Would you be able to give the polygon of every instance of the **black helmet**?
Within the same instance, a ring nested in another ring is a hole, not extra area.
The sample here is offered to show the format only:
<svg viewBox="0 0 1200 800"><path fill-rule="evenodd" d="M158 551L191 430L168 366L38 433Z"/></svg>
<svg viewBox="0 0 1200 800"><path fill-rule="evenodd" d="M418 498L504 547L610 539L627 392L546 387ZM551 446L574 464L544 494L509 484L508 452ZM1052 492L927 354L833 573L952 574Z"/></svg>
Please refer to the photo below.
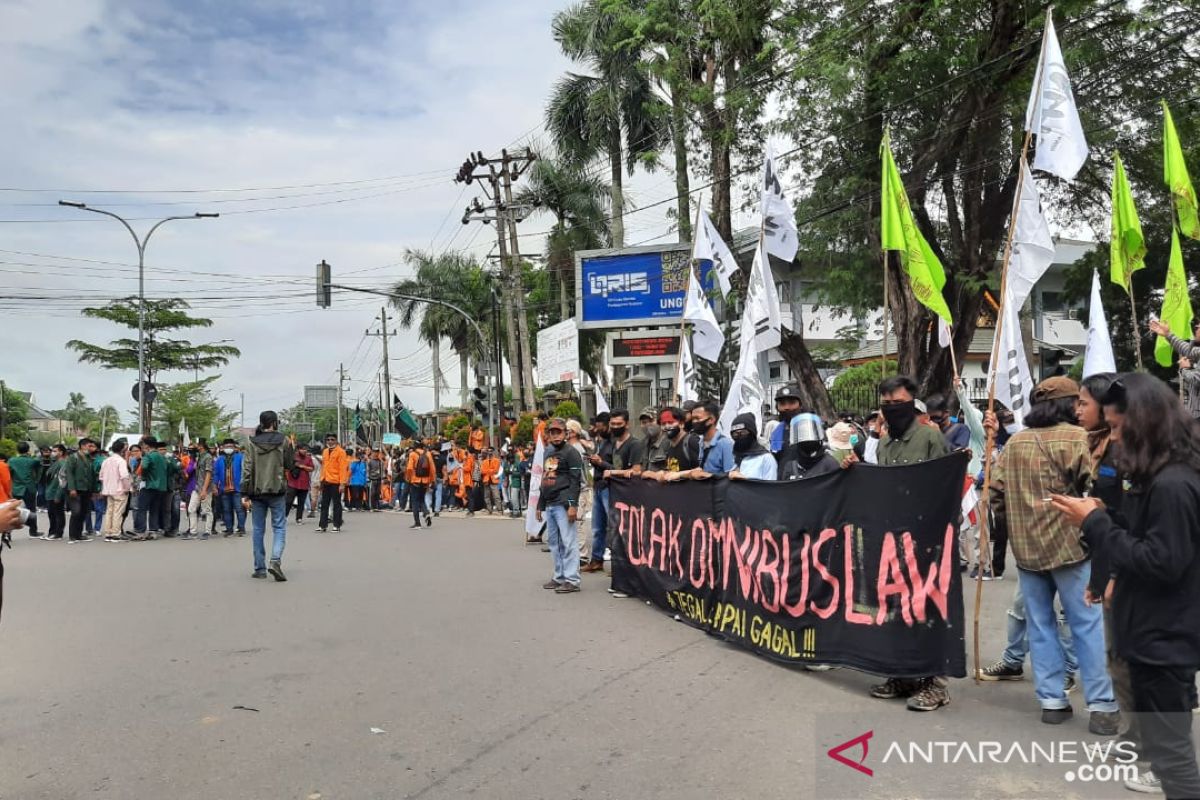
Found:
<svg viewBox="0 0 1200 800"><path fill-rule="evenodd" d="M789 383L780 388L775 395L775 401L782 399L790 399L801 400L802 396L797 385Z"/></svg>

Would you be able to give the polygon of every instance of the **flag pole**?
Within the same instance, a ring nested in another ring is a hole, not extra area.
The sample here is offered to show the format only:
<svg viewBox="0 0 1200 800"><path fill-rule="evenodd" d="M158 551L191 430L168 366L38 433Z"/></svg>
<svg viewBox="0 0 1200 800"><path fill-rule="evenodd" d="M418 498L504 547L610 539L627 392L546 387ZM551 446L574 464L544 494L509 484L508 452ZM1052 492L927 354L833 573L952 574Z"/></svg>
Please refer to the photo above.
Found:
<svg viewBox="0 0 1200 800"><path fill-rule="evenodd" d="M950 331L950 339L949 351L952 364L952 368L954 379L958 380L960 376L959 370L957 365L953 337L953 331L952 326L947 326Z"/></svg>
<svg viewBox="0 0 1200 800"><path fill-rule="evenodd" d="M1125 287L1130 300L1132 329L1134 349L1136 358L1136 366L1139 373L1144 371L1140 342L1140 333L1135 300L1132 287L1132 272L1126 271L1126 276L1127 282Z"/></svg>
<svg viewBox="0 0 1200 800"><path fill-rule="evenodd" d="M1003 256L1000 289L1000 301L997 311L997 320L990 364L988 410L989 414L994 414L997 364L1005 314L1007 276L1021 201L1028 152L1034 131L1026 130L1020 156L1013 208ZM984 479L980 503L984 512L981 516L978 546L978 559L973 626L974 679L977 684L980 680L980 615L981 611L984 555L988 551L989 535L989 517L988 513L992 468L992 455L995 444L995 429L988 428L984 457ZM1042 42L1036 77L1044 77L1044 68L1048 28L1044 26ZM1042 92L1035 86L1033 116L1036 120ZM1045 12L1049 21L1053 9L1051 5Z"/></svg>
<svg viewBox="0 0 1200 800"><path fill-rule="evenodd" d="M887 345L888 323L890 294L889 289L889 267L890 251L883 250L883 307L881 353L881 379L887 379Z"/></svg>
<svg viewBox="0 0 1200 800"><path fill-rule="evenodd" d="M684 302L684 309L681 314L680 329L680 346L675 361L675 377L677 381L680 377L683 341L683 337L687 336L686 327L686 317L687 299L690 294L690 287L695 274L696 265L695 250L695 241L700 224L700 216L702 208L702 193L697 196L697 207L693 229L692 256L689 260L688 278L685 285ZM678 402L682 403L682 387L677 384L675 393Z"/></svg>

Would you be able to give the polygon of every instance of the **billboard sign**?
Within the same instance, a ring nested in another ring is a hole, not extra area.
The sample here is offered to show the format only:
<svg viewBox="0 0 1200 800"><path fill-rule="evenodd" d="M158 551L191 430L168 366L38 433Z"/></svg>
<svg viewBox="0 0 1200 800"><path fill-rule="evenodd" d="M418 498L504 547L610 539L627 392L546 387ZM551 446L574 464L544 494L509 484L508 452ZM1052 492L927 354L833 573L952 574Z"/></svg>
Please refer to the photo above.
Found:
<svg viewBox="0 0 1200 800"><path fill-rule="evenodd" d="M690 245L673 244L612 250L577 251L576 256L576 301L578 330L603 329L678 324L683 311L689 266L691 262ZM700 280L710 282L711 262L702 262Z"/></svg>
<svg viewBox="0 0 1200 800"><path fill-rule="evenodd" d="M680 343L680 334L677 330L633 331L607 334L608 349L607 362L614 365L633 365L659 363L675 363L679 357Z"/></svg>
<svg viewBox="0 0 1200 800"><path fill-rule="evenodd" d="M539 379L538 384L543 387L556 383L574 381L579 375L579 342L578 331L575 319L568 319L539 331L537 335L537 370Z"/></svg>
<svg viewBox="0 0 1200 800"><path fill-rule="evenodd" d="M338 405L338 386L304 386L304 408L309 409L336 409Z"/></svg>

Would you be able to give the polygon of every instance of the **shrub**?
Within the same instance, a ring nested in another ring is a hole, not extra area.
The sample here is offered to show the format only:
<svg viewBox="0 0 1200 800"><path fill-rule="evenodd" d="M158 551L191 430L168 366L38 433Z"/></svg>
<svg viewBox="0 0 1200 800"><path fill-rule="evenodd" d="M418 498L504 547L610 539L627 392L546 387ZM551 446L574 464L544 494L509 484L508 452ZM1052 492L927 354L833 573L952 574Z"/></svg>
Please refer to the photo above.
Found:
<svg viewBox="0 0 1200 800"><path fill-rule="evenodd" d="M448 439L452 441L457 441L457 433L461 430L469 430L470 426L470 420L466 415L460 414L452 417L448 420L443 427L443 434Z"/></svg>
<svg viewBox="0 0 1200 800"><path fill-rule="evenodd" d="M525 413L520 415L513 440L514 446L526 446L533 443L533 435L536 428L537 421L535 416L529 413Z"/></svg>
<svg viewBox="0 0 1200 800"><path fill-rule="evenodd" d="M582 422L581 410L576 402L570 400L566 400L559 403L554 409L551 416L556 417L560 417L565 420L572 419Z"/></svg>
<svg viewBox="0 0 1200 800"><path fill-rule="evenodd" d="M7 459L15 457L17 452L17 443L11 439L7 438L0 438L0 457Z"/></svg>

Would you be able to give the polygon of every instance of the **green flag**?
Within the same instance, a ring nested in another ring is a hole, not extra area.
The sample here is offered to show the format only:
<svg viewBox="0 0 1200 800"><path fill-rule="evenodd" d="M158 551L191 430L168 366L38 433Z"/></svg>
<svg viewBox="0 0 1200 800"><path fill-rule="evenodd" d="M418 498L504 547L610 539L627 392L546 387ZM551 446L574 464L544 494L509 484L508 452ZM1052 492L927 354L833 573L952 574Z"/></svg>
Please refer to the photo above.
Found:
<svg viewBox="0 0 1200 800"><path fill-rule="evenodd" d="M1163 143L1164 147L1164 178L1172 194L1180 231L1193 239L1200 239L1200 219L1197 208L1197 197L1191 182L1171 113L1165 101L1163 101L1164 123Z"/></svg>
<svg viewBox="0 0 1200 800"><path fill-rule="evenodd" d="M917 227L890 147L890 135L886 132L881 147L882 160L881 245L883 250L898 250L904 269L909 278L912 291L918 300L950 325L954 322L942 293L946 280L942 265Z"/></svg>
<svg viewBox="0 0 1200 800"><path fill-rule="evenodd" d="M1161 321L1166 324L1174 335L1186 340L1190 340L1193 315L1188 292L1188 284L1184 267L1178 232L1172 229L1172 243L1161 316ZM1163 337L1157 337L1155 347L1155 357L1159 364L1168 368L1173 362L1173 352L1169 341Z"/></svg>
<svg viewBox="0 0 1200 800"><path fill-rule="evenodd" d="M1114 152L1114 173L1112 189L1112 214L1110 252L1110 280L1130 292L1132 273L1144 267L1144 257L1147 252L1139 219L1130 188L1119 152Z"/></svg>

